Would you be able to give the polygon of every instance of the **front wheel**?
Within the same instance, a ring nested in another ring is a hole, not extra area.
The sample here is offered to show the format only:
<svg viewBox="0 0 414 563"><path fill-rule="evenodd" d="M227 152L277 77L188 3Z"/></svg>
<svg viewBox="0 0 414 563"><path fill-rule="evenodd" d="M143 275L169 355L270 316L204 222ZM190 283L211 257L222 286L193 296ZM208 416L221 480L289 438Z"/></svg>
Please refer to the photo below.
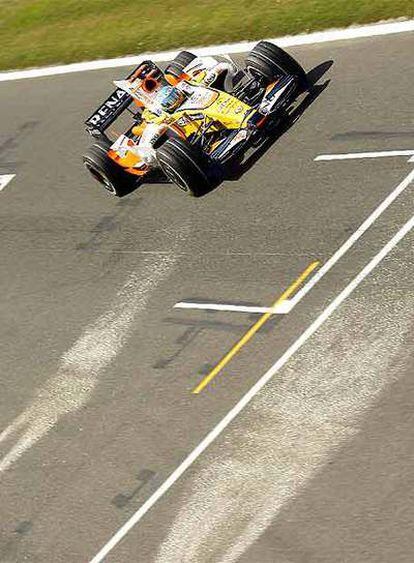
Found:
<svg viewBox="0 0 414 563"><path fill-rule="evenodd" d="M98 141L87 150L83 157L83 162L86 169L90 172L94 179L102 185L108 192L117 197L121 197L127 194L136 186L137 182L135 178L126 172L111 159L108 157L107 152L109 147L106 143Z"/></svg>
<svg viewBox="0 0 414 563"><path fill-rule="evenodd" d="M292 75L297 77L300 86L303 90L307 89L308 85L306 74L303 68L294 58L281 48L267 41L260 41L252 50L248 55L245 62L246 68L252 75L264 78L267 82L271 82L283 75Z"/></svg>
<svg viewBox="0 0 414 563"><path fill-rule="evenodd" d="M160 167L166 176L182 190L194 196L200 196L207 192L211 187L208 170L208 164L205 155L198 151L186 141L180 138L169 138L157 151L157 159Z"/></svg>

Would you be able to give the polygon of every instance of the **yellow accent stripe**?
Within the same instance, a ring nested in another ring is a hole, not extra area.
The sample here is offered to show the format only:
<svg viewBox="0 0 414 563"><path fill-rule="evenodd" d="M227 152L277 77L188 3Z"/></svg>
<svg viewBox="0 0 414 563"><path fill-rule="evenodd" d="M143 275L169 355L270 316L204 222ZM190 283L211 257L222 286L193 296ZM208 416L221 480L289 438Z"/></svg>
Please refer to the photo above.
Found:
<svg viewBox="0 0 414 563"><path fill-rule="evenodd" d="M192 392L194 394L199 394L218 374L229 362L237 353L254 335L266 322L270 318L273 313L271 312L265 312L260 318L219 362L209 374L196 386ZM272 309L275 308L292 295L295 291L313 271L319 264L320 261L314 261L303 272L282 294L272 305Z"/></svg>

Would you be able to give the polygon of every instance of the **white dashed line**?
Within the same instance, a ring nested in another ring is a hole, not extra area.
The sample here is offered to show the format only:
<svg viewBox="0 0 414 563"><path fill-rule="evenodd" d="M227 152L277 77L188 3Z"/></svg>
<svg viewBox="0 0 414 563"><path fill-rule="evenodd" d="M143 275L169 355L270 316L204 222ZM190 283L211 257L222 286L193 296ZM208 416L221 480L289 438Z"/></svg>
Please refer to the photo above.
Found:
<svg viewBox="0 0 414 563"><path fill-rule="evenodd" d="M290 301L286 300L274 308L255 306L248 306L224 304L198 303L192 302L179 302L174 305L174 308L212 311L231 312L235 312L261 314L265 313L280 314L284 314L288 312L289 306L284 305Z"/></svg>
<svg viewBox="0 0 414 563"><path fill-rule="evenodd" d="M327 161L342 160L365 159L371 159L389 157L398 157L407 156L414 157L414 150L394 150L392 151L383 151L373 152L355 153L333 154L319 155L313 160L318 161ZM411 162L413 158L409 158L409 162Z"/></svg>
<svg viewBox="0 0 414 563"><path fill-rule="evenodd" d="M0 191L2 191L10 182L16 175L14 174L7 174L5 175L0 175Z"/></svg>
<svg viewBox="0 0 414 563"><path fill-rule="evenodd" d="M177 302L173 308L207 310L229 312L260 313L288 314L305 296L331 269L362 236L406 188L411 184L414 179L414 169L408 175L367 218L360 226L331 257L322 266L296 294L293 298L286 300L275 308L257 307L253 307L234 305L201 303L183 302ZM400 153L397 156L407 156L409 153L414 155L414 151L392 151ZM344 156L342 155L320 155L323 157ZM359 153L362 154L386 154L384 153ZM316 157L315 160L324 160L320 157ZM326 158L326 160L335 160L332 158ZM363 158L359 156L356 158Z"/></svg>

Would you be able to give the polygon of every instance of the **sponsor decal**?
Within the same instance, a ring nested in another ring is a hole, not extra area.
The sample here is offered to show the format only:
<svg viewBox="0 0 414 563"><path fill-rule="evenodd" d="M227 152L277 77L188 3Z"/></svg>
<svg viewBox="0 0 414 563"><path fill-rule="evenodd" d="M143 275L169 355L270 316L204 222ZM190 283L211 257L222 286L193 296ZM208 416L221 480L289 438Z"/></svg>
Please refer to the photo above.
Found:
<svg viewBox="0 0 414 563"><path fill-rule="evenodd" d="M128 93L121 89L117 89L98 109L85 123L90 126L95 126L104 125L113 115L117 113L120 108L124 106L125 101L130 97Z"/></svg>
<svg viewBox="0 0 414 563"><path fill-rule="evenodd" d="M181 109L202 109L209 104L213 102L217 95L216 93L211 91L206 88L198 87L194 89L192 95L188 99L181 107Z"/></svg>
<svg viewBox="0 0 414 563"><path fill-rule="evenodd" d="M195 113L193 114L192 115L192 120L202 120L206 118L205 114L201 113Z"/></svg>
<svg viewBox="0 0 414 563"><path fill-rule="evenodd" d="M186 116L181 116L176 122L177 125L181 127L182 127L188 124L191 120Z"/></svg>
<svg viewBox="0 0 414 563"><path fill-rule="evenodd" d="M202 120L206 117L203 113L191 113L180 117L176 122L179 126L185 125L193 121Z"/></svg>
<svg viewBox="0 0 414 563"><path fill-rule="evenodd" d="M217 108L222 111L223 110L229 105L229 101L231 100L226 99L222 101L217 105Z"/></svg>

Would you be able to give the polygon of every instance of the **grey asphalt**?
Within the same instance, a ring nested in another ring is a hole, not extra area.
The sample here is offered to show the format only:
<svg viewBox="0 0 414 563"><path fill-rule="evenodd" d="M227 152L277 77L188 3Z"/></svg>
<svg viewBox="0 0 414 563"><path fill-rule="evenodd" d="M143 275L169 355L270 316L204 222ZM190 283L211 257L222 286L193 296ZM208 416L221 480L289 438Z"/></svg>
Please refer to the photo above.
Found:
<svg viewBox="0 0 414 563"><path fill-rule="evenodd" d="M335 162L313 162L318 154L384 150L414 149L412 33L294 48L290 50L326 86L295 123L238 181L227 181L202 199L191 199L171 185L146 185L120 201L103 193L82 168L80 156L90 141L82 129L83 119L111 89L110 81L123 73L106 70L1 84L0 174L16 173L14 180L0 193L1 263L0 294L0 352L1 356L0 431L11 431L0 441L0 562L87 562L156 489L199 442L413 214L413 188L408 188L355 246L288 316L273 318L203 393L194 397L190 391L258 317L244 314L173 310L176 301L189 300L270 305L315 258L324 262L414 167L404 158ZM412 316L414 295L412 241L410 233L388 257L191 468L111 553L108 562L236 561L266 563L411 561L414 552L412 478L413 449Z"/></svg>

